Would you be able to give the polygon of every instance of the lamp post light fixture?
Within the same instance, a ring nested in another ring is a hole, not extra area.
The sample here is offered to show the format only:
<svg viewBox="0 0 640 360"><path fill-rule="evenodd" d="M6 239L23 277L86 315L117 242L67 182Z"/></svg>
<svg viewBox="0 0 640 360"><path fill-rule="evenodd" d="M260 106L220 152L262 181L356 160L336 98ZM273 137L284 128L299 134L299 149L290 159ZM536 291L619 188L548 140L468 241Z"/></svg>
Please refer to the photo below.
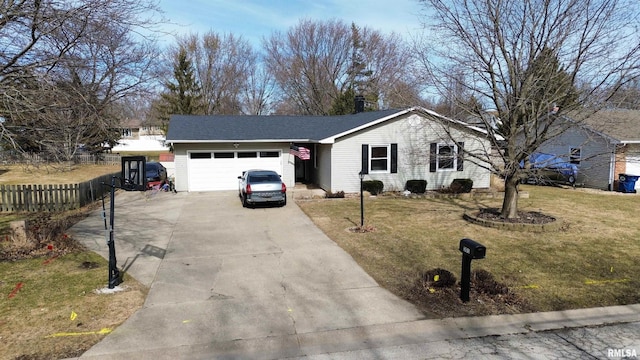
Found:
<svg viewBox="0 0 640 360"><path fill-rule="evenodd" d="M364 215L363 196L363 182L365 174L361 171L359 172L360 186L360 206L361 214L360 218L361 218L360 224L361 230L364 226Z"/></svg>

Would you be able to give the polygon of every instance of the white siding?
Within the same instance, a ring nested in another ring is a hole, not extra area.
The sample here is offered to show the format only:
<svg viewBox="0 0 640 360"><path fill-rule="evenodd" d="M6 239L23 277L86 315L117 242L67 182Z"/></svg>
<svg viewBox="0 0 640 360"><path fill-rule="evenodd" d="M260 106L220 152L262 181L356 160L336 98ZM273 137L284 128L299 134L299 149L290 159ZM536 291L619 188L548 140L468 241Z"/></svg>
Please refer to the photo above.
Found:
<svg viewBox="0 0 640 360"><path fill-rule="evenodd" d="M447 128L443 128L443 124L437 121L423 118L415 114L410 116L392 120L366 130L337 139L332 149L331 168L331 187L325 190L335 191L355 192L359 191L359 178L358 174L361 168L361 144L376 145L398 144L398 173L371 173L365 176L365 180L379 180L383 182L385 191L398 191L403 190L407 180L418 179L427 181L427 189L436 189L449 186L454 178L471 178L474 182L474 188L488 188L490 184L490 172L474 163L469 159L465 159L463 171L447 171L429 172L429 162L430 142L449 142L448 131L457 142L465 142L465 150L472 153L490 153L489 142L474 135L470 132Z"/></svg>
<svg viewBox="0 0 640 360"><path fill-rule="evenodd" d="M569 162L570 152L571 148L581 148L581 160L578 166L578 174L577 183L582 184L586 187L606 190L610 188L610 183L613 179L613 164L612 159L614 151L614 147L602 136L594 133L581 127L574 127L566 131L543 144L538 150L538 152L552 154L560 157Z"/></svg>
<svg viewBox="0 0 640 360"><path fill-rule="evenodd" d="M317 155L317 171L315 180L318 186L326 190L331 190L332 188L331 184L332 168L331 169L332 163L332 145L316 145Z"/></svg>
<svg viewBox="0 0 640 360"><path fill-rule="evenodd" d="M294 176L294 156L289 153L289 143L240 143L239 147L235 148L231 143L208 143L186 144L174 143L175 165L175 186L177 191L188 191L189 180L188 161L188 152L195 151L226 151L259 150L281 150L282 154L283 170L282 178L287 187L294 187L295 183Z"/></svg>

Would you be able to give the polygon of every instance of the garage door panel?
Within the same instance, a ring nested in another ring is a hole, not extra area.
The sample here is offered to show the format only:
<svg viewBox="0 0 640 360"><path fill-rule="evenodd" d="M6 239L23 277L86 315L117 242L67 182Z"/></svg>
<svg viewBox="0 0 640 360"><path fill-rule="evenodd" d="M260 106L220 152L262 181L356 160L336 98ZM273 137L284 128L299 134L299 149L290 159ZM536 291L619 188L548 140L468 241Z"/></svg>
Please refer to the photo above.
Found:
<svg viewBox="0 0 640 360"><path fill-rule="evenodd" d="M202 155L197 155L194 158L190 156L188 165L189 179L189 191L237 190L238 186L238 181L237 177L241 175L243 171L256 168L273 170L282 175L282 157L280 151L266 150L259 151L249 151L233 152L233 158L229 157L230 152L226 151L218 152L212 151L210 158L202 158ZM248 157L253 153L254 157Z"/></svg>
<svg viewBox="0 0 640 360"><path fill-rule="evenodd" d="M626 171L624 171L628 174L635 175L640 175L640 156L627 156L626 161ZM635 190L640 190L640 181L637 181L635 185Z"/></svg>

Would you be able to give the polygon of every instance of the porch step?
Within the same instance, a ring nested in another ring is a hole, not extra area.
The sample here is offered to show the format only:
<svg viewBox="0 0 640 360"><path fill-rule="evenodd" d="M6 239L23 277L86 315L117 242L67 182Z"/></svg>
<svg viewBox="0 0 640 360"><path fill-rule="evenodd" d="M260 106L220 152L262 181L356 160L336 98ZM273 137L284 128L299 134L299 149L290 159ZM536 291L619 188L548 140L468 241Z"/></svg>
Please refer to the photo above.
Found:
<svg viewBox="0 0 640 360"><path fill-rule="evenodd" d="M296 183L295 187L289 190L293 199L312 199L325 198L326 193L323 189L309 186L305 184Z"/></svg>

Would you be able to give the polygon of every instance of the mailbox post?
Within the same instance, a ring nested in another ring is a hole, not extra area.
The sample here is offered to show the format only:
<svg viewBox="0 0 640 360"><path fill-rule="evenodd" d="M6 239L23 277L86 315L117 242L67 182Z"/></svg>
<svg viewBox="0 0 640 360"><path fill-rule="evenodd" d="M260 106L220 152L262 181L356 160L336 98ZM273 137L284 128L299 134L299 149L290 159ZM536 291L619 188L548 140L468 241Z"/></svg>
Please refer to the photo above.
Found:
<svg viewBox="0 0 640 360"><path fill-rule="evenodd" d="M471 273L471 261L474 259L481 259L485 258L486 252L486 247L476 241L466 238L460 240L459 249L462 253L462 264L461 287L461 292L460 297L463 302L468 302L469 300Z"/></svg>

